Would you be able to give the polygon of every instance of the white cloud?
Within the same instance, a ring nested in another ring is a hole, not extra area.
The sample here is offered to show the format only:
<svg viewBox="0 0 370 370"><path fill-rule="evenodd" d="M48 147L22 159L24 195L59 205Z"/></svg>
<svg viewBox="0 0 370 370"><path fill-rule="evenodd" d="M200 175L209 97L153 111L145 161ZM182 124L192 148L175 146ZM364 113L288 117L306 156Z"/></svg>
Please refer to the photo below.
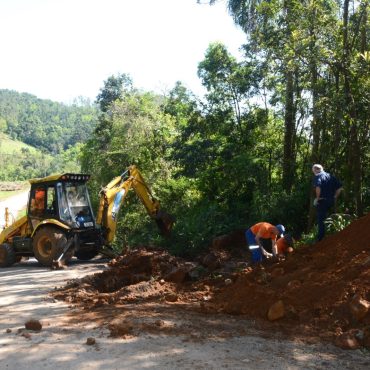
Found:
<svg viewBox="0 0 370 370"><path fill-rule="evenodd" d="M195 4L197 0L143 0L139 1L125 0L0 0L0 31L2 35L0 67L0 87L34 94L41 98L67 102L80 95L95 99L104 81L112 74L127 73L132 76L135 86L148 90L158 91L172 88L176 80L180 80L196 93L200 93L201 87L197 75L197 64L203 59L205 51L210 42L219 41L224 42L234 56L245 38L244 34L234 26L224 3L213 6Z"/></svg>

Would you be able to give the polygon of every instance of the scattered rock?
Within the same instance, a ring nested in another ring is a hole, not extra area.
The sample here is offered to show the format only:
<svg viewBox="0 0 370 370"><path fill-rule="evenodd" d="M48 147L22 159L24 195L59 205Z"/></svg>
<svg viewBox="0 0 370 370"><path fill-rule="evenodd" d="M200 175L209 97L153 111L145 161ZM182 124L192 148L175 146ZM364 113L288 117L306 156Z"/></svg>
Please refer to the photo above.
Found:
<svg viewBox="0 0 370 370"><path fill-rule="evenodd" d="M42 327L42 325L39 320L31 319L25 323L25 328L28 330L37 331L41 331Z"/></svg>
<svg viewBox="0 0 370 370"><path fill-rule="evenodd" d="M353 299L350 301L349 306L351 312L353 316L356 320L360 321L366 316L370 309L370 302L364 299L357 295L355 295Z"/></svg>
<svg viewBox="0 0 370 370"><path fill-rule="evenodd" d="M12 330L8 328L7 330L6 328L6 333L11 333L12 331Z"/></svg>
<svg viewBox="0 0 370 370"><path fill-rule="evenodd" d="M165 322L164 321L159 319L160 320L156 320L155 323L155 325L158 327L163 327L165 326Z"/></svg>
<svg viewBox="0 0 370 370"><path fill-rule="evenodd" d="M95 338L91 337L88 337L86 341L86 344L89 345L94 345L96 342Z"/></svg>
<svg viewBox="0 0 370 370"><path fill-rule="evenodd" d="M129 334L132 334L134 327L131 321L127 320L124 320L120 322L115 322L110 325L109 324L110 335L113 337L118 337L125 336Z"/></svg>
<svg viewBox="0 0 370 370"><path fill-rule="evenodd" d="M210 270L214 270L220 267L220 261L218 257L213 253L209 253L203 258L202 263L205 266Z"/></svg>
<svg viewBox="0 0 370 370"><path fill-rule="evenodd" d="M226 286L232 284L232 280L229 278L227 279L225 279L225 284Z"/></svg>
<svg viewBox="0 0 370 370"><path fill-rule="evenodd" d="M280 300L276 302L269 308L267 316L268 320L273 321L277 320L285 316L285 308L284 304L282 300Z"/></svg>
<svg viewBox="0 0 370 370"><path fill-rule="evenodd" d="M165 284L165 280L163 279L162 279L159 281L160 285L164 285Z"/></svg>
<svg viewBox="0 0 370 370"><path fill-rule="evenodd" d="M178 295L174 293L170 293L166 295L165 296L165 300L168 302L176 302L178 299Z"/></svg>
<svg viewBox="0 0 370 370"><path fill-rule="evenodd" d="M360 348L360 344L357 339L354 333L352 332L346 332L336 338L334 344L340 348L345 349L351 349L351 350Z"/></svg>
<svg viewBox="0 0 370 370"><path fill-rule="evenodd" d="M165 276L165 280L169 282L173 282L178 284L183 282L185 280L187 273L187 269L186 271L185 267L177 267L179 268L174 268L170 273Z"/></svg>

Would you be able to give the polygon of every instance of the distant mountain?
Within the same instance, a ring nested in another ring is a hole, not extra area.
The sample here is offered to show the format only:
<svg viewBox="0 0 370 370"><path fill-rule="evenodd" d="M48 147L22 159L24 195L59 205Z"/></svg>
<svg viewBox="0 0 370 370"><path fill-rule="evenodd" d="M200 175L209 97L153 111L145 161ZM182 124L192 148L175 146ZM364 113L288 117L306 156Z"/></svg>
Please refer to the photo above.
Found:
<svg viewBox="0 0 370 370"><path fill-rule="evenodd" d="M7 134L10 138L18 140L49 153L54 154L58 153L77 143L82 143L87 140L97 124L97 108L87 100L80 99L76 104L67 105L49 100L40 99L33 95L26 93L19 93L15 91L0 89L0 132Z"/></svg>

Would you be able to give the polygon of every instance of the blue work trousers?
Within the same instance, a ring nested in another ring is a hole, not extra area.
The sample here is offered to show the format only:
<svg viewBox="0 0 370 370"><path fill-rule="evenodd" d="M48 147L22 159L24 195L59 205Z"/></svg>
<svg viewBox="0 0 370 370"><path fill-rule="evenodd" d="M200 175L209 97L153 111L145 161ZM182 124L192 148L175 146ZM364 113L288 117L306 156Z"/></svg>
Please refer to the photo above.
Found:
<svg viewBox="0 0 370 370"><path fill-rule="evenodd" d="M325 235L325 224L324 222L327 217L328 211L334 204L334 198L333 200L327 199L321 199L318 203L316 211L317 211L317 219L318 231L317 240L319 241L323 239Z"/></svg>
<svg viewBox="0 0 370 370"><path fill-rule="evenodd" d="M256 263L262 261L263 257L260 249L253 233L249 228L247 231L246 229L245 235L249 249L251 253L252 257L252 262Z"/></svg>

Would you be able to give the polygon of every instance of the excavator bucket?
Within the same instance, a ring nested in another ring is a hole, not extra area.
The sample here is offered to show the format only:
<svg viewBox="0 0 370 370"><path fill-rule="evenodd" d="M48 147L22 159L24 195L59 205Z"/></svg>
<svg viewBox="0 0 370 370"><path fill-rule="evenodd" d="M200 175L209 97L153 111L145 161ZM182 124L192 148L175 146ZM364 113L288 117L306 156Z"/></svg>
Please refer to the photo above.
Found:
<svg viewBox="0 0 370 370"><path fill-rule="evenodd" d="M163 210L159 210L155 217L155 220L159 229L161 234L167 237L170 233L174 222L174 218L169 214Z"/></svg>

